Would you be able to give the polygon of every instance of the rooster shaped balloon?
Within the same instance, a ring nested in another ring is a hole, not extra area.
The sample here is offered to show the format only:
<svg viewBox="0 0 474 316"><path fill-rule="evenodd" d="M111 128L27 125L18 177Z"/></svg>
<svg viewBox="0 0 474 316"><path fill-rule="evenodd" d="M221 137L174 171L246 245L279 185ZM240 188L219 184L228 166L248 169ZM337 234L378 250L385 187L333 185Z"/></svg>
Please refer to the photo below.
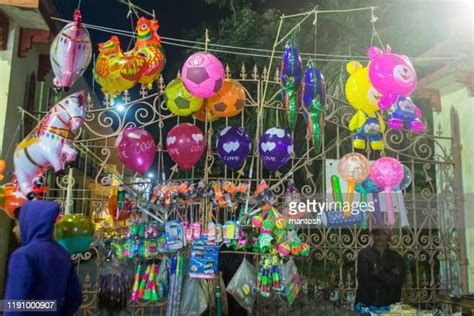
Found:
<svg viewBox="0 0 474 316"><path fill-rule="evenodd" d="M140 55L145 57L147 64L145 72L141 77L139 81L145 88L151 89L154 81L158 79L161 72L165 64L165 56L164 51L161 45L161 40L157 32L159 25L158 20L149 20L143 17L141 17L137 22L136 28L137 38L134 48L125 54L136 56Z"/></svg>
<svg viewBox="0 0 474 316"><path fill-rule="evenodd" d="M70 88L78 78L80 78L90 63L92 52L91 41L88 31L81 25L82 19L80 11L77 8L74 13L74 22L67 24L55 38L52 43L50 51L50 56L52 69L55 75L53 82L57 88L66 90Z"/></svg>
<svg viewBox="0 0 474 316"><path fill-rule="evenodd" d="M147 65L146 58L140 54L132 55L125 55L122 51L119 40L117 36L112 36L107 42L99 44L99 53L95 67L95 79L102 88L102 91L107 94L111 95L112 98L125 90L132 88L141 78L147 69Z"/></svg>
<svg viewBox="0 0 474 316"><path fill-rule="evenodd" d="M314 66L312 60L309 59L303 82L302 99L303 106L302 107L303 113L307 126L309 134L313 142L313 148L316 154L318 154L320 150L320 114L324 112L324 108L326 101L326 89L323 75L322 75L320 70Z"/></svg>

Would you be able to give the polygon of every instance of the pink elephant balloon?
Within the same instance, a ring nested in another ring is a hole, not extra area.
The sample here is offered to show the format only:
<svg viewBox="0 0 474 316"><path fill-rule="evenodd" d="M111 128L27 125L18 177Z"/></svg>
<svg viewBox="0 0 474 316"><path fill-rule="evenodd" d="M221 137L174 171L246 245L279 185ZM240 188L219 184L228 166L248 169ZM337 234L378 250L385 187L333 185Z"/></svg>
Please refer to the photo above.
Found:
<svg viewBox="0 0 474 316"><path fill-rule="evenodd" d="M179 167L185 171L191 169L200 159L204 151L205 146L204 135L200 129L196 125L188 123L183 123L173 127L169 132L167 136L166 142L168 153L172 159L176 162Z"/></svg>
<svg viewBox="0 0 474 316"><path fill-rule="evenodd" d="M391 49L388 45L385 53L377 47L370 47L368 50L368 55L371 60L369 64L369 78L374 88L382 94L378 104L381 110L387 110L395 103L400 96L407 97L416 89L417 79L416 72L408 58L405 56L391 53Z"/></svg>
<svg viewBox="0 0 474 316"><path fill-rule="evenodd" d="M376 160L372 165L370 169L370 176L374 184L384 189L386 195L387 209L387 217L388 225L392 226L395 221L393 208L392 195L392 188L398 186L403 179L404 175L404 168L402 164L396 159L391 157L383 157Z"/></svg>
<svg viewBox="0 0 474 316"><path fill-rule="evenodd" d="M117 138L115 142L115 147L119 158L126 167L134 171L141 173L145 173L151 166L154 160L156 152L156 144L151 134L142 128L135 127L131 127L125 129Z"/></svg>

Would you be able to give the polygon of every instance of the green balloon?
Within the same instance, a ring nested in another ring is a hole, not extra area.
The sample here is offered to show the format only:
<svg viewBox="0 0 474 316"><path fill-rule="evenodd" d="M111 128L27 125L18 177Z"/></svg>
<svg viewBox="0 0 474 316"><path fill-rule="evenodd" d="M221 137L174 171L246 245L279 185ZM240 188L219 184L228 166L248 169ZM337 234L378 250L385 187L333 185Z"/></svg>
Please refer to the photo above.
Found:
<svg viewBox="0 0 474 316"><path fill-rule="evenodd" d="M94 230L94 226L91 220L87 216L80 214L66 214L55 224L54 236L58 243L62 245L70 254L82 252L89 250L90 245L93 241Z"/></svg>

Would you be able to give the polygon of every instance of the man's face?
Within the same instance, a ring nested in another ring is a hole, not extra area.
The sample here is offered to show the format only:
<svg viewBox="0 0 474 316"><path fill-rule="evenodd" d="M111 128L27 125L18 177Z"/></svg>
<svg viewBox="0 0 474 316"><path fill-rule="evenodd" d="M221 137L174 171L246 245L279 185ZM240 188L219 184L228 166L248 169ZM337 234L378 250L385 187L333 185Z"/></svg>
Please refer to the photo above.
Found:
<svg viewBox="0 0 474 316"><path fill-rule="evenodd" d="M389 235L382 232L378 232L373 234L374 245L378 247L386 247L390 239Z"/></svg>

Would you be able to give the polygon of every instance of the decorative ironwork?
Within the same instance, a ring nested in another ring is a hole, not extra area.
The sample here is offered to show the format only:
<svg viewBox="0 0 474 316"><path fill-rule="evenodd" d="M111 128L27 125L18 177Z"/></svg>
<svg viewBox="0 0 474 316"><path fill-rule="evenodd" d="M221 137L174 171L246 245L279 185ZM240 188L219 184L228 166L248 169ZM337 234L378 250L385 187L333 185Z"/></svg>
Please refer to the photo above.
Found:
<svg viewBox="0 0 474 316"><path fill-rule="evenodd" d="M379 154L367 150L366 155L372 159L382 155L394 156L410 168L413 174L412 184L404 193L411 228L395 230L392 245L407 261L407 279L403 289L403 297L405 301L428 309L436 305L436 295L440 289L459 286L459 275L455 275L461 247L455 234L449 233L456 227L458 204L453 176L457 167L453 159L453 139L438 125L435 133L418 135L407 131L388 131L384 134L385 150ZM245 165L235 173L227 169L216 157L214 146L215 133L225 124L243 126L258 140L258 136L268 127L277 126L286 127L286 121L278 80L278 69L273 76L265 66L260 74L256 64L249 75L244 64L236 74L226 67L226 76L239 80L246 90L247 100L244 113L236 117L208 123L198 122L207 133L209 143L204 167L195 167L188 174L192 178L247 180L254 184L264 177L280 200L284 199L286 179L292 179L300 189L302 196L309 197L325 192L325 180L324 159L339 159L344 154L353 150L351 133L346 128L354 109L337 96L342 89L336 87L334 96L328 96L321 138L321 153L313 155L311 139L296 128L295 136L296 153L291 160L290 167L283 170L281 174L271 175L263 169L256 150L249 156ZM168 121L177 122L184 120L196 122L194 118L178 118L168 112L163 96L165 82L161 77L157 83L157 91L140 90L140 99L134 101L126 90L122 97L126 110L119 112L106 95L103 108L92 104L92 98L88 97L88 112L83 133L86 137L77 136L76 145L84 154L91 155L91 159L85 159L84 171L93 160L99 167L95 179L76 179L74 201L81 205L80 209L89 214L107 207L107 187L111 185L111 174L119 175L126 182L140 182L120 166L112 167L114 138L129 126L155 126L159 131L156 149L159 157L159 173L164 173L163 156L166 152L163 142L163 131ZM357 284L357 272L356 259L359 251L370 243L367 233L356 227L341 229L308 226L299 230L302 240L310 244L311 252L307 258L298 258L297 262L304 277L304 292L311 297L301 300L306 303L325 300L346 309L354 301ZM95 314L98 288L97 272L102 260L96 243L90 253L73 257L78 262L82 262L79 268L83 282L84 302L81 313L88 315ZM49 198L64 199L67 180L63 175L47 185L51 188ZM129 307L133 314L143 314L151 307L151 303L134 304ZM210 204L203 204L202 217L216 219L217 215ZM274 309L277 301L259 301L257 314L266 309ZM266 78L270 80L266 100L261 100ZM153 307L162 313L166 306L161 302ZM258 125L254 118L260 112L263 121ZM93 191L92 186L103 188L102 194ZM173 168L173 178L179 177L179 172ZM178 217L177 212L170 212L169 218ZM88 177L85 173L74 177ZM369 224L375 220L370 216ZM298 120L303 120L300 112ZM86 264L90 268L82 270Z"/></svg>

